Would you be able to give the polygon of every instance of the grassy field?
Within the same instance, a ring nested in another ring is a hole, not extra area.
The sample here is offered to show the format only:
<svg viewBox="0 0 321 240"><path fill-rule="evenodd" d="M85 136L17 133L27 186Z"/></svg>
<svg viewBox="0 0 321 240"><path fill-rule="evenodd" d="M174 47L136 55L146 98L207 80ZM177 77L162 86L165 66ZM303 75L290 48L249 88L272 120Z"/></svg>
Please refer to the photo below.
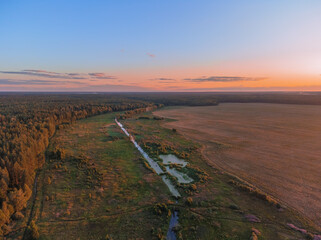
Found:
<svg viewBox="0 0 321 240"><path fill-rule="evenodd" d="M134 239L139 238L150 239L156 236L158 230L165 235L169 219L165 216L158 217L153 214L153 208L155 204L165 202L171 199L168 189L160 180L159 176L154 175L150 170L146 169L137 150L114 123L115 114L106 114L79 121L75 124L58 131L52 140L48 152L52 151L57 147L65 150L65 160L48 157L46 164L39 177L39 192L37 197L35 217L42 239L106 239L107 234L112 239Z"/></svg>
<svg viewBox="0 0 321 240"><path fill-rule="evenodd" d="M303 239L305 235L288 227L288 222L312 232L316 232L306 221L290 209L283 208L254 191L250 193L239 185L238 181L212 167L203 157L201 145L184 137L181 133L163 127L163 123L168 123L172 120L154 120L152 113L145 113L122 121L124 125L149 155L159 161L158 154L171 153L188 161L188 165L184 171L196 180L191 184L179 184L172 179L183 197L176 202L159 176L149 169L137 150L114 122L115 114L106 114L85 119L58 131L51 140L45 167L39 172L38 188L33 217L39 229L41 239L165 239L171 214L176 209L179 213L179 224L176 229L177 239L249 239L253 232L260 232L259 239ZM57 157L57 149L62 150L61 157Z"/></svg>
<svg viewBox="0 0 321 240"><path fill-rule="evenodd" d="M178 120L166 124L171 128L176 128L186 136L204 145L204 154L210 163L251 182L298 210L317 223L321 224L321 177L320 173L321 141L320 135L321 131L321 106L284 105L280 104L241 104L233 103L210 107L182 107L158 111L154 114Z"/></svg>

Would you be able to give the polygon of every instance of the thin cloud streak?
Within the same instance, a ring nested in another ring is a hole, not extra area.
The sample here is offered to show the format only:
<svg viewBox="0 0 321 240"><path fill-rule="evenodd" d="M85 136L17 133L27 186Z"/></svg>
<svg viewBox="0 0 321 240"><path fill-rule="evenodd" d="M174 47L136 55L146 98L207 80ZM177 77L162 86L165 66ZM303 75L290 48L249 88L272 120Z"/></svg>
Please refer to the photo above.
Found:
<svg viewBox="0 0 321 240"><path fill-rule="evenodd" d="M24 70L20 71L0 71L0 73L4 74L21 75L39 77L51 78L60 79L87 79L93 78L98 79L117 79L117 77L113 76L107 75L104 73L90 73L86 74L78 73L63 73L53 72L42 70Z"/></svg>
<svg viewBox="0 0 321 240"><path fill-rule="evenodd" d="M64 84L62 85L69 84L85 84L85 83L77 81L61 81L43 80L22 80L4 79L0 79L0 85L14 85L18 86L21 85L55 85Z"/></svg>
<svg viewBox="0 0 321 240"><path fill-rule="evenodd" d="M306 86L278 86L258 87L253 87L239 86L229 87L199 88L181 88L178 90L183 91L192 91L196 92L201 91L302 91L300 90L307 91L311 91L315 90L320 91L321 89L321 85L308 85Z"/></svg>
<svg viewBox="0 0 321 240"><path fill-rule="evenodd" d="M41 86L35 82L29 82L27 86L23 85L28 81L21 82L17 83L19 82L14 80L9 80L5 81L5 79L0 79L1 91L27 91L33 92L35 91L40 92L44 91L49 92L64 92L68 91L77 92L147 92L156 91L153 89L144 87L128 85L108 84L90 85L83 84L79 86L74 86L76 85L70 86L71 85L66 86L56 85L53 80L49 85L48 82L43 82ZM50 86L50 88L47 87Z"/></svg>
<svg viewBox="0 0 321 240"><path fill-rule="evenodd" d="M183 80L191 82L230 82L249 81L258 81L268 79L266 78L260 77L252 78L254 77L249 77L231 76L213 76L205 77L207 76L203 76L199 78L187 78L183 79Z"/></svg>
<svg viewBox="0 0 321 240"><path fill-rule="evenodd" d="M0 71L0 73L5 74L22 75L40 77L52 78L63 79L86 79L86 78L79 75L71 75L63 73L50 72L42 70L24 70L22 71Z"/></svg>
<svg viewBox="0 0 321 240"><path fill-rule="evenodd" d="M161 78L156 78L150 79L148 80L157 81L175 81L175 79L171 78L167 78L159 77Z"/></svg>
<svg viewBox="0 0 321 240"><path fill-rule="evenodd" d="M110 76L103 73L88 73L89 76L99 79L118 79L114 76Z"/></svg>

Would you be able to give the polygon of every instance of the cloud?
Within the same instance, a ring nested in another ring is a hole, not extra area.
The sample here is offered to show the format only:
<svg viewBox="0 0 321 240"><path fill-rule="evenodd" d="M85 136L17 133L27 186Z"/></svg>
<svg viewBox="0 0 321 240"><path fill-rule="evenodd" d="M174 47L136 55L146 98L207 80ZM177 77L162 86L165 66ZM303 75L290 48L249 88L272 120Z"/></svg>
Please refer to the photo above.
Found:
<svg viewBox="0 0 321 240"><path fill-rule="evenodd" d="M150 79L148 80L152 80L155 81L153 80L158 81L174 81L176 80L171 78L167 78L159 77L161 78L156 78Z"/></svg>
<svg viewBox="0 0 321 240"><path fill-rule="evenodd" d="M79 76L81 74L77 73L66 73L67 75L72 76Z"/></svg>
<svg viewBox="0 0 321 240"><path fill-rule="evenodd" d="M84 84L83 82L75 81L64 81L46 80L22 80L4 79L0 79L0 85L14 85L18 86L19 85L49 85L66 84L71 84L69 83L78 84Z"/></svg>
<svg viewBox="0 0 321 240"><path fill-rule="evenodd" d="M82 90L90 91L109 92L114 92L112 91L121 92L139 92L143 91L144 92L148 91L152 91L153 89L145 87L130 85L109 84L108 84L100 84L96 85L93 85L87 86ZM81 88L78 89L81 90Z"/></svg>
<svg viewBox="0 0 321 240"><path fill-rule="evenodd" d="M63 73L51 72L43 70L23 70L21 71L0 71L0 73L6 74L21 75L31 76L40 77L52 78L67 79L86 79L86 77L82 76L79 74L73 73L71 74L67 73Z"/></svg>
<svg viewBox="0 0 321 240"><path fill-rule="evenodd" d="M321 89L321 85L309 85L305 86L295 86L291 87L287 86L277 86L259 87L255 87L237 86L227 87L207 88L181 88L178 90L183 91L191 91L195 92L204 91L210 92L211 91L234 92L241 92L254 91L252 92L259 91L263 91L267 92L272 91L314 91L317 89Z"/></svg>
<svg viewBox="0 0 321 240"><path fill-rule="evenodd" d="M203 76L199 78L186 78L182 80L193 82L231 82L248 81L258 81L266 79L266 78L259 77L255 78L251 77L230 76L213 76L205 77L207 76Z"/></svg>
<svg viewBox="0 0 321 240"><path fill-rule="evenodd" d="M42 91L49 92L148 92L155 91L154 89L150 88L143 87L130 85L108 84L88 85L86 84L69 86L63 86L50 83L51 84L44 83L44 85L37 86L32 84L33 82L28 86L26 86L24 81L19 82L14 80L10 80L0 79L0 82L1 89L0 92L5 91L12 91L35 92L44 92ZM7 86L1 86L3 84Z"/></svg>
<svg viewBox="0 0 321 240"><path fill-rule="evenodd" d="M44 78L65 79L74 79L79 80L83 79L83 80L104 79L117 79L117 77L109 75L107 75L104 73L63 73L53 72L42 70L24 70L20 71L0 71L0 74L21 75L26 76L30 76L35 77Z"/></svg>
<svg viewBox="0 0 321 240"><path fill-rule="evenodd" d="M58 73L46 71L47 70L24 70L22 71L28 72L43 73L54 74L58 74Z"/></svg>
<svg viewBox="0 0 321 240"><path fill-rule="evenodd" d="M118 79L114 76L110 76L103 73L88 73L88 75L97 79Z"/></svg>
<svg viewBox="0 0 321 240"><path fill-rule="evenodd" d="M146 53L149 57L153 58L157 56L156 55L151 53Z"/></svg>

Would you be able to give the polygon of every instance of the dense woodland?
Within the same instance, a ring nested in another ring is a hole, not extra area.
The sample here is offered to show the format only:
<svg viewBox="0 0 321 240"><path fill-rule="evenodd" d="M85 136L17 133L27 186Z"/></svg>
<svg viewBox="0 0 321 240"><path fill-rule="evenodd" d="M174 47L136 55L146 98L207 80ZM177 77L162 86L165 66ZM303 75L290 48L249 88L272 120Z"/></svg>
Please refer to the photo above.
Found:
<svg viewBox="0 0 321 240"><path fill-rule="evenodd" d="M288 93L266 93L262 94L256 93L167 93L132 93L78 94L34 94L2 93L0 97L0 236L10 231L8 225L12 220L23 218L23 210L31 196L36 170L41 167L45 160L45 151L50 139L58 128L70 124L79 119L99 114L117 111L126 111L119 117L126 118L133 114L157 107L173 105L187 105L191 106L208 105L216 105L222 102L256 102L302 104L321 104L321 93L310 94Z"/></svg>
<svg viewBox="0 0 321 240"><path fill-rule="evenodd" d="M79 119L94 115L116 111L122 111L149 107L151 104L138 100L129 100L121 96L107 95L4 95L0 95L0 235L10 231L7 225L13 219L20 219L24 217L22 211L26 206L28 200L31 196L36 170L41 167L45 160L45 150L48 145L50 138L59 127L67 125Z"/></svg>

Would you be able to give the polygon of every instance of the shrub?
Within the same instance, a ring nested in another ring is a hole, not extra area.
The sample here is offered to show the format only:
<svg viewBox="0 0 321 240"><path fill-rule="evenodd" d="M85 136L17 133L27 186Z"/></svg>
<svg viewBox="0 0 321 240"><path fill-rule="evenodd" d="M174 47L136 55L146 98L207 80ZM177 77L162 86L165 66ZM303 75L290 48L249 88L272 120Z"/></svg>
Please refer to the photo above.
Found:
<svg viewBox="0 0 321 240"><path fill-rule="evenodd" d="M257 236L253 231L250 238L250 240L258 240L258 237Z"/></svg>
<svg viewBox="0 0 321 240"><path fill-rule="evenodd" d="M190 186L190 190L195 191L197 190L197 186L195 184L191 184Z"/></svg>
<svg viewBox="0 0 321 240"><path fill-rule="evenodd" d="M230 209L235 210L240 210L239 206L233 203L229 206Z"/></svg>
<svg viewBox="0 0 321 240"><path fill-rule="evenodd" d="M193 203L193 199L191 197L187 197L186 202L187 205L191 206Z"/></svg>
<svg viewBox="0 0 321 240"><path fill-rule="evenodd" d="M105 237L105 240L113 240L111 236L110 237L108 233Z"/></svg>
<svg viewBox="0 0 321 240"><path fill-rule="evenodd" d="M239 181L230 180L229 183L234 185L240 189L244 191L246 191L252 194L258 198L263 200L271 204L271 205L275 205L278 208L282 207L281 206L279 202L278 204L278 201L274 199L270 196L266 194L260 190L251 186L238 182Z"/></svg>
<svg viewBox="0 0 321 240"><path fill-rule="evenodd" d="M35 221L31 221L31 222L27 229L26 235L26 239L29 240L35 240L39 239L39 233L38 228L35 223Z"/></svg>
<svg viewBox="0 0 321 240"><path fill-rule="evenodd" d="M13 219L16 220L20 220L24 218L24 216L21 212L17 212L13 215Z"/></svg>
<svg viewBox="0 0 321 240"><path fill-rule="evenodd" d="M52 182L51 178L49 177L48 176L47 181L47 182L49 186Z"/></svg>
<svg viewBox="0 0 321 240"><path fill-rule="evenodd" d="M155 116L152 118L155 120L163 120L165 118L161 117Z"/></svg>
<svg viewBox="0 0 321 240"><path fill-rule="evenodd" d="M162 214L167 212L167 214L169 214L168 211L170 211L165 203L159 203L155 205L154 208L154 212L158 215L162 215Z"/></svg>

